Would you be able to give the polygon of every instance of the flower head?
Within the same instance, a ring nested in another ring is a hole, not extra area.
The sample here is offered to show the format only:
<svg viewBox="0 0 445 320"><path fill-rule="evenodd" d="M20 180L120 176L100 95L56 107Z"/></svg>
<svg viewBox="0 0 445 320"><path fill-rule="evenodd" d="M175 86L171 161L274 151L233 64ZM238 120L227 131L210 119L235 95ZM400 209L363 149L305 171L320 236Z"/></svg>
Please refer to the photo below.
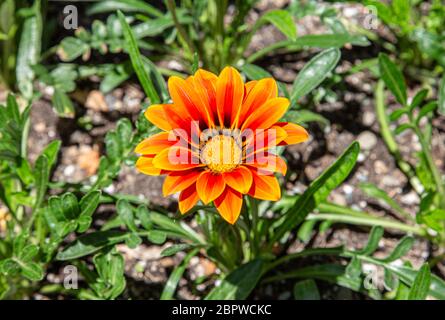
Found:
<svg viewBox="0 0 445 320"><path fill-rule="evenodd" d="M274 173L286 174L287 165L274 151L277 146L300 143L308 139L308 134L304 128L296 124L278 121L285 113L289 105L289 99L279 97L276 82L270 78L244 83L239 73L233 67L226 67L219 76L204 70L199 70L193 75L184 80L178 77L169 77L168 86L173 103L153 105L146 110L145 117L163 131L142 141L136 148L135 152L141 155L136 164L137 169L141 172L150 175L167 175L162 189L165 196L179 192L179 209L181 213L186 213L196 205L199 200L206 204L213 202L220 215L228 222L232 224L236 222L240 213L244 194L260 199L274 201L281 197L281 190Z"/></svg>

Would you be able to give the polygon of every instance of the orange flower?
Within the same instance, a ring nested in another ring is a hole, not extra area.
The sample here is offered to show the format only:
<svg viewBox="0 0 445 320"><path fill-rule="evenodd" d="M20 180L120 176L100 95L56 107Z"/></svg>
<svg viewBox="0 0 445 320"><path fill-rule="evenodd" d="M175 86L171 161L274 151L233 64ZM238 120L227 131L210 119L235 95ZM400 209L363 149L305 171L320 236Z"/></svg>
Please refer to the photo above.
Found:
<svg viewBox="0 0 445 320"><path fill-rule="evenodd" d="M206 204L213 202L220 215L229 223L234 224L238 219L241 209L244 194L263 200L277 201L281 196L280 187L274 173L286 174L287 165L283 160L273 152L276 146L300 143L308 139L308 134L304 128L296 124L285 122L278 122L289 106L289 99L277 97L278 92L276 82L270 78L244 83L240 75L234 68L226 67L219 76L201 69L185 80L178 77L170 77L167 85L174 104L160 104L150 106L145 113L146 118L163 131L144 140L136 148L135 152L142 155L135 165L140 172L150 175L167 174L163 187L163 192L165 196L179 192L179 209L181 213L186 213L196 205L199 200Z"/></svg>

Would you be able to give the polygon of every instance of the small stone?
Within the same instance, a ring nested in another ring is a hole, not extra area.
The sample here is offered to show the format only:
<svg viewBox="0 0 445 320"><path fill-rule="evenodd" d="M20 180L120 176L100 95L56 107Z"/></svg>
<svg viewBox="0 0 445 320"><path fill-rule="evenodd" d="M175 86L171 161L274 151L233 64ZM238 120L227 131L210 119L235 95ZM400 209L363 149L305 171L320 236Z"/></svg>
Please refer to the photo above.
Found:
<svg viewBox="0 0 445 320"><path fill-rule="evenodd" d="M370 150L376 146L377 142L377 137L372 132L368 131L363 131L357 138L357 139L360 144L362 150Z"/></svg>
<svg viewBox="0 0 445 320"><path fill-rule="evenodd" d="M376 160L378 161L375 161L374 166L375 173L381 175L379 174L384 174L388 172L388 168L384 162L380 160Z"/></svg>
<svg viewBox="0 0 445 320"><path fill-rule="evenodd" d="M109 111L109 108L106 101L104 96L101 91L97 90L92 90L88 95L85 102L85 107L86 107L93 110L97 112L105 112Z"/></svg>
<svg viewBox="0 0 445 320"><path fill-rule="evenodd" d="M410 205L415 205L419 204L420 199L416 192L412 191L408 193L400 198L400 200L403 204Z"/></svg>
<svg viewBox="0 0 445 320"><path fill-rule="evenodd" d="M65 176L69 177L70 176L75 172L75 167L73 165L69 165L67 166L66 166L63 172Z"/></svg>
<svg viewBox="0 0 445 320"><path fill-rule="evenodd" d="M383 185L390 187L395 187L399 185L400 183L401 182L397 179L391 176L386 175L386 176L383 177L382 180Z"/></svg>
<svg viewBox="0 0 445 320"><path fill-rule="evenodd" d="M353 187L347 184L343 186L343 190L346 195L351 195L353 191Z"/></svg>
<svg viewBox="0 0 445 320"><path fill-rule="evenodd" d="M371 126L375 122L376 118L374 113L373 112L365 111L362 118L363 124L367 126Z"/></svg>

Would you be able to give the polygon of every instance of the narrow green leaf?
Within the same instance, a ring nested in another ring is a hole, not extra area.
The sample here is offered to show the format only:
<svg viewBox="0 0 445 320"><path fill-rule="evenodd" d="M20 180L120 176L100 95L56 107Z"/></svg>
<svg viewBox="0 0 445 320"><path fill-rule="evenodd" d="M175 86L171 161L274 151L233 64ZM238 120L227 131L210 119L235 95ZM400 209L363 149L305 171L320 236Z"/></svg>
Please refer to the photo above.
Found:
<svg viewBox="0 0 445 320"><path fill-rule="evenodd" d="M391 91L397 100L402 106L406 106L407 100L407 95L405 81L402 73L386 54L380 52L379 59L379 65L381 76L386 85Z"/></svg>
<svg viewBox="0 0 445 320"><path fill-rule="evenodd" d="M187 250L193 246L189 244L176 244L166 248L161 252L161 256L163 257L175 255L176 253Z"/></svg>
<svg viewBox="0 0 445 320"><path fill-rule="evenodd" d="M43 201L45 196L48 185L49 179L49 169L48 158L43 154L38 157L35 163L34 174L36 190L36 197L35 201L34 208L39 208Z"/></svg>
<svg viewBox="0 0 445 320"><path fill-rule="evenodd" d="M407 284L408 286L412 286L418 273L418 272L409 267L403 266L397 266L393 264L386 265L386 267L396 274L400 280ZM445 298L445 281L437 276L431 273L431 282L429 286L429 290L428 294L432 296L437 299L444 300Z"/></svg>
<svg viewBox="0 0 445 320"><path fill-rule="evenodd" d="M61 142L60 140L55 140L51 142L45 147L45 148L42 153L43 154L47 157L48 161L48 165L50 169L51 169L54 164L55 164L59 150L60 150Z"/></svg>
<svg viewBox="0 0 445 320"><path fill-rule="evenodd" d="M116 205L117 212L119 216L120 216L122 220L128 228L130 230L133 232L137 232L137 228L135 223L134 220L133 208L127 200L119 199Z"/></svg>
<svg viewBox="0 0 445 320"><path fill-rule="evenodd" d="M445 116L445 74L441 79L439 83L438 102L438 109L440 114Z"/></svg>
<svg viewBox="0 0 445 320"><path fill-rule="evenodd" d="M161 295L160 300L168 300L172 299L177 287L179 282L187 267L192 257L196 255L197 254L199 250L196 249L188 253L180 264L173 270L168 279L165 285Z"/></svg>
<svg viewBox="0 0 445 320"><path fill-rule="evenodd" d="M99 204L101 195L101 191L95 190L94 190L84 195L86 196L82 197L79 203L80 209L80 217L85 216L92 216L94 212Z"/></svg>
<svg viewBox="0 0 445 320"><path fill-rule="evenodd" d="M221 283L218 287L213 288L209 294L205 298L205 300L241 300L246 299L255 287L261 276L263 264L262 260L257 259L243 265L229 274Z"/></svg>
<svg viewBox="0 0 445 320"><path fill-rule="evenodd" d="M291 96L291 101L295 102L317 87L325 79L338 63L341 55L339 49L333 48L321 52L311 59L303 68L299 73L293 84Z"/></svg>
<svg viewBox="0 0 445 320"><path fill-rule="evenodd" d="M379 242L383 235L384 231L383 227L378 226L377 227L373 227L370 233L367 244L366 245L363 249L357 251L358 254L367 256L373 254L375 250L377 250L379 243Z"/></svg>
<svg viewBox="0 0 445 320"><path fill-rule="evenodd" d="M128 51L133 67L144 90L146 95L148 96L152 104L161 102L158 95L152 82L145 71L144 67L134 34L127 22L122 12L118 10L118 15L123 31L126 43L126 50Z"/></svg>
<svg viewBox="0 0 445 320"><path fill-rule="evenodd" d="M267 21L271 23L284 34L287 38L292 40L297 38L297 32L295 23L292 16L289 11L277 9L278 10L272 10L265 13L261 18L262 19Z"/></svg>
<svg viewBox="0 0 445 320"><path fill-rule="evenodd" d="M35 0L32 10L33 14L25 19L22 29L20 39L17 56L16 71L17 84L20 91L26 99L31 100L33 93L33 81L35 75L32 66L38 63L41 49L42 29L42 20L40 12L40 0Z"/></svg>
<svg viewBox="0 0 445 320"><path fill-rule="evenodd" d="M431 281L431 274L430 269L428 263L424 263L417 273L410 291L408 299L411 300L425 300L428 294Z"/></svg>
<svg viewBox="0 0 445 320"><path fill-rule="evenodd" d="M55 89L54 93L52 97L52 102L57 113L60 117L69 118L73 118L75 113L74 108L72 102L66 93L59 89Z"/></svg>
<svg viewBox="0 0 445 320"><path fill-rule="evenodd" d="M375 198L382 201L386 204L391 208L401 215L405 217L411 217L409 213L405 211L402 207L383 190L370 183L361 183L359 186L360 188L367 196Z"/></svg>
<svg viewBox="0 0 445 320"><path fill-rule="evenodd" d="M87 14L91 15L100 13L113 12L120 10L124 12L138 12L148 14L155 17L161 17L163 13L153 6L146 2L141 0L108 0L106 1L101 1L92 5L88 7Z"/></svg>
<svg viewBox="0 0 445 320"><path fill-rule="evenodd" d="M414 238L409 236L404 236L400 241L394 249L391 254L389 254L387 258L382 259L378 259L379 261L387 263L394 261L400 258L406 254L411 248L414 243Z"/></svg>
<svg viewBox="0 0 445 320"><path fill-rule="evenodd" d="M62 251L57 254L56 259L60 261L64 261L76 259L96 252L103 248L103 247L112 245L123 242L129 237L130 233L121 231L110 230L106 231L101 231L87 234L79 237L74 242L69 245Z"/></svg>

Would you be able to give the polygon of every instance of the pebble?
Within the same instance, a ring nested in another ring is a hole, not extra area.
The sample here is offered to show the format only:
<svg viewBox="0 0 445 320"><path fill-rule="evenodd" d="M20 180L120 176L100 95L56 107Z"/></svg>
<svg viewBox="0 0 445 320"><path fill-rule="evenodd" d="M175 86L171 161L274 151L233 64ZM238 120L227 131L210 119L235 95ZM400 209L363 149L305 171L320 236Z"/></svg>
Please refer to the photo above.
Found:
<svg viewBox="0 0 445 320"><path fill-rule="evenodd" d="M377 142L377 138L374 133L373 133L369 131L365 131L361 133L360 133L357 139L360 144L362 150L370 150L376 146Z"/></svg>
<svg viewBox="0 0 445 320"><path fill-rule="evenodd" d="M365 111L363 115L362 121L364 125L369 126L370 126L375 123L376 118L374 113L369 111Z"/></svg>
<svg viewBox="0 0 445 320"><path fill-rule="evenodd" d="M400 198L401 202L407 205L414 205L418 204L420 200L419 197L416 192L412 191L408 193Z"/></svg>
<svg viewBox="0 0 445 320"><path fill-rule="evenodd" d="M382 174L384 174L388 172L388 168L384 162L380 160L376 160L378 161L375 161L374 166L375 173L379 175Z"/></svg>

